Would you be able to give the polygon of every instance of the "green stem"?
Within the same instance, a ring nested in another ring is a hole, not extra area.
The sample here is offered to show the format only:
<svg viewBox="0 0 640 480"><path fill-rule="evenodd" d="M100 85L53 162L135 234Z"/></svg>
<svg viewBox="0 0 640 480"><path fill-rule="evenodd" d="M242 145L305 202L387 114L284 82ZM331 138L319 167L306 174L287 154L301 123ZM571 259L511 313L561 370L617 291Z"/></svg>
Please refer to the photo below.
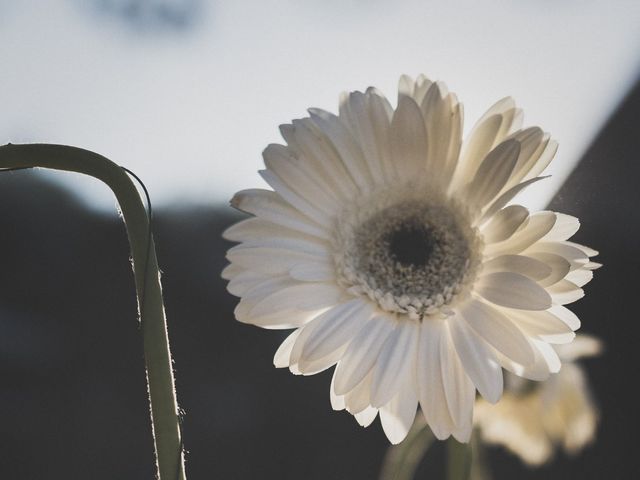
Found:
<svg viewBox="0 0 640 480"><path fill-rule="evenodd" d="M471 460L472 453L470 444L461 444L452 437L447 442L448 459L447 464L447 480L467 480L470 478Z"/></svg>
<svg viewBox="0 0 640 480"><path fill-rule="evenodd" d="M155 445L157 473L160 480L184 480L185 476L181 437L173 373L159 273L153 240L150 236L148 216L136 187L122 168L104 157L89 151L69 146L41 144L15 145L0 146L0 168L20 168L39 167L85 174L102 181L114 192L123 216L131 249L136 289L143 335L148 388L151 407L152 429Z"/></svg>
<svg viewBox="0 0 640 480"><path fill-rule="evenodd" d="M412 480L420 463L433 443L435 439L429 427L422 422L417 420L405 440L400 444L389 447L382 464L381 474L378 480Z"/></svg>

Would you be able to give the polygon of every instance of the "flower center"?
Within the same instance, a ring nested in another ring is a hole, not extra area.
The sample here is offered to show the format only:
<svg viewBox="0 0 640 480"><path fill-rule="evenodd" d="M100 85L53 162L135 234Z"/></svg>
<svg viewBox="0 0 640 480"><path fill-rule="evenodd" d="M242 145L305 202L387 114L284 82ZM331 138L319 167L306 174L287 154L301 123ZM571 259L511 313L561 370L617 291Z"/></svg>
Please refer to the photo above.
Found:
<svg viewBox="0 0 640 480"><path fill-rule="evenodd" d="M342 216L337 228L336 263L340 283L354 294L367 295L385 311L405 314L420 319L428 315L449 314L447 307L475 276L480 256L479 237L467 218L452 200L440 197L426 199L386 197L354 206Z"/></svg>

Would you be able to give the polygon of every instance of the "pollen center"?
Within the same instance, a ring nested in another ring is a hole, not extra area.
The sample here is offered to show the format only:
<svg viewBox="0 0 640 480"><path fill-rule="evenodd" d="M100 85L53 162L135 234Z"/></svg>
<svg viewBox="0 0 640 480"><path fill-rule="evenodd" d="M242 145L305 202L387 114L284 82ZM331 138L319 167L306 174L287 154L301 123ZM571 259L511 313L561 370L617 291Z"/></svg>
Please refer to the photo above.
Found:
<svg viewBox="0 0 640 480"><path fill-rule="evenodd" d="M455 205L440 201L417 199L405 199L400 201L373 202L354 207L351 212L343 217L338 229L336 252L336 264L340 282L353 293L367 295L385 311L408 314L412 317L421 319L425 316L446 312L446 308L475 275L479 259L478 234Z"/></svg>
<svg viewBox="0 0 640 480"><path fill-rule="evenodd" d="M432 230L418 222L408 222L402 225L396 230L389 233L388 247L390 256L400 263L405 266L410 266L421 267L426 265L433 250L436 242Z"/></svg>

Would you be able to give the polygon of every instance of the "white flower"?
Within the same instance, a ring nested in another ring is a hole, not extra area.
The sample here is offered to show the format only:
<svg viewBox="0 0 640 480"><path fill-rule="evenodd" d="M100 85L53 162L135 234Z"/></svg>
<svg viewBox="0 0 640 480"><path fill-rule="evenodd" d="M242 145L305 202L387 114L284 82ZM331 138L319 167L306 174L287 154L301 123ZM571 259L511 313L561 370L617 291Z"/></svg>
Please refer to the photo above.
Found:
<svg viewBox="0 0 640 480"><path fill-rule="evenodd" d="M488 443L502 445L516 454L526 463L532 465L540 465L550 459L556 445L560 445L570 454L576 453L593 440L598 420L598 413L590 394L586 378L582 368L574 362L577 358L597 355L602 347L597 339L584 335L580 335L570 344L556 346L557 353L564 363L560 372L551 376L547 381L535 383L512 377L507 378L505 394L499 403L493 406L482 400L477 402L475 423L478 427L482 440Z"/></svg>
<svg viewBox="0 0 640 480"><path fill-rule="evenodd" d="M225 238L242 243L227 252L231 263L223 273L231 293L242 298L235 311L238 320L266 328L295 329L275 354L276 367L289 367L293 373L311 375L337 364L331 388L332 407L350 411L361 425L369 425L380 411L382 427L392 443L403 440L415 417L418 402L435 435L442 440L452 434L460 441L469 441L476 388L492 404L503 395L502 368L538 381L559 370L560 362L550 343L571 342L580 321L562 305L579 299L597 264L588 261L595 251L567 241L580 227L577 218L547 211L530 215L526 207L508 204L517 193L535 181L554 155L558 145L537 127L521 129L522 113L508 97L488 109L462 146L462 106L442 83L434 83L422 76L415 81L402 76L396 110L375 88L342 96L339 116L317 109L308 110L311 116L280 127L287 145L269 145L263 153L267 168L260 173L274 191L256 189L239 192L231 205L255 216L226 230Z"/></svg>

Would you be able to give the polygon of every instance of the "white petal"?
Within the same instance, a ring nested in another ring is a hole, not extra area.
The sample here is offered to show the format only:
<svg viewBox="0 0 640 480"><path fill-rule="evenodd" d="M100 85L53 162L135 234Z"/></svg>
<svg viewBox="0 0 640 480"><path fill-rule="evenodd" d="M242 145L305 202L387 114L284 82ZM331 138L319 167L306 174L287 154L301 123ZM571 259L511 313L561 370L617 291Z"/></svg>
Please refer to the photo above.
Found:
<svg viewBox="0 0 640 480"><path fill-rule="evenodd" d="M459 357L467 374L483 397L491 403L497 402L502 395L503 385L502 372L493 353L480 337L460 318L450 317L448 321L452 339Z"/></svg>
<svg viewBox="0 0 640 480"><path fill-rule="evenodd" d="M545 290L534 281L522 275L511 272L495 272L480 277L474 287L475 291L488 301L504 307L527 310L547 310L551 305L551 297Z"/></svg>
<svg viewBox="0 0 640 480"><path fill-rule="evenodd" d="M547 288L554 305L563 305L575 302L584 296L584 291L573 283L567 280L562 280Z"/></svg>
<svg viewBox="0 0 640 480"><path fill-rule="evenodd" d="M534 214L529 217L529 221L522 225L522 227L509 238L502 242L489 245L485 248L484 254L487 256L493 256L505 254L516 254L525 250L546 235L551 230L557 218L553 212L546 212L542 211Z"/></svg>
<svg viewBox="0 0 640 480"><path fill-rule="evenodd" d="M330 402L333 409L337 411L344 410L346 407L345 400L344 396L338 395L335 392L334 386L335 384L335 369L330 386Z"/></svg>
<svg viewBox="0 0 640 480"><path fill-rule="evenodd" d="M552 229L543 238L544 241L564 241L573 236L578 230L580 225L579 219L570 215L555 212L557 219Z"/></svg>
<svg viewBox="0 0 640 480"><path fill-rule="evenodd" d="M359 384L344 396L347 410L352 414L356 414L370 407L370 403L371 395L370 396L373 374L369 373Z"/></svg>
<svg viewBox="0 0 640 480"><path fill-rule="evenodd" d="M355 414L354 413L355 420L363 427L368 427L375 419L378 413L378 409L371 407L367 407L367 408Z"/></svg>
<svg viewBox="0 0 640 480"><path fill-rule="evenodd" d="M506 356L523 365L531 364L534 360L535 355L529 343L520 329L508 318L495 308L476 300L471 300L462 306L460 312L465 321L489 344Z"/></svg>
<svg viewBox="0 0 640 480"><path fill-rule="evenodd" d="M295 230L303 232L323 238L329 238L329 234L325 227L317 223L308 217L302 214L285 201L276 193L268 190L254 189L240 191L232 198L231 205L243 211L257 216L267 221Z"/></svg>
<svg viewBox="0 0 640 480"><path fill-rule="evenodd" d="M551 348L549 345L543 342L534 342L533 338L528 339L535 354L535 359L532 364L525 366L518 364L507 357L496 351L495 350L496 359L503 368L516 375L530 380L541 381L548 379L550 375L549 365L539 346L544 344L544 348Z"/></svg>
<svg viewBox="0 0 640 480"><path fill-rule="evenodd" d="M242 221L230 227L223 233L223 237L227 240L238 242L242 242L256 246L281 246L283 247L292 245L296 246L303 251L308 250L313 251L323 250L327 251L330 247L329 243L326 239L284 227L257 217L253 217Z"/></svg>
<svg viewBox="0 0 640 480"><path fill-rule="evenodd" d="M532 184L549 177L545 176L543 177L538 177L528 180L508 189L497 198L485 211L479 223L483 223L489 219L512 200L520 192Z"/></svg>
<svg viewBox="0 0 640 480"><path fill-rule="evenodd" d="M335 284L325 283L302 283L280 289L266 296L255 305L249 312L251 316L258 316L271 314L292 309L306 311L310 311L330 307L340 302L344 295L343 290Z"/></svg>
<svg viewBox="0 0 640 480"><path fill-rule="evenodd" d="M553 305L548 311L557 317L569 326L574 331L579 329L581 325L579 318L571 311L565 307L558 305Z"/></svg>
<svg viewBox="0 0 640 480"><path fill-rule="evenodd" d="M232 278L227 285L227 289L231 294L239 297L242 296L250 290L256 287L270 277L251 271L246 270L239 273Z"/></svg>
<svg viewBox="0 0 640 480"><path fill-rule="evenodd" d="M441 370L445 394L450 415L456 428L462 430L465 438L463 441L468 441L471 431L473 406L474 406L476 388L466 373L460 361L448 331L442 335L440 348L441 364Z"/></svg>
<svg viewBox="0 0 640 480"><path fill-rule="evenodd" d="M561 362L555 350L547 343L540 340L534 339L529 339L532 343L538 350L542 355L549 369L549 373L556 373L560 370L561 366Z"/></svg>
<svg viewBox="0 0 640 480"><path fill-rule="evenodd" d="M289 272L291 277L297 280L308 282L326 282L335 281L335 267L329 263L323 262L308 262L294 265Z"/></svg>
<svg viewBox="0 0 640 480"><path fill-rule="evenodd" d="M397 392L405 375L410 375L414 368L419 333L418 322L403 318L389 335L381 350L377 361L373 368L373 380L371 394L371 405L378 408L389 402Z"/></svg>
<svg viewBox="0 0 640 480"><path fill-rule="evenodd" d="M439 319L426 319L421 323L417 365L418 393L422 411L436 438L443 440L449 437L454 427L447 405L444 389L441 366L441 356L440 351L441 337L446 333L444 321Z"/></svg>
<svg viewBox="0 0 640 480"><path fill-rule="evenodd" d="M564 257L554 254L543 252L528 252L527 257L533 258L542 262L550 268L550 274L542 279L537 279L540 284L545 287L553 284L563 279L568 274L571 269L571 264Z"/></svg>
<svg viewBox="0 0 640 480"><path fill-rule="evenodd" d="M393 319L383 316L376 316L369 321L366 327L362 329L358 335L352 340L336 370L336 378L335 385L337 394L345 394L354 388L369 372L373 366L384 343L395 326Z"/></svg>
<svg viewBox="0 0 640 480"><path fill-rule="evenodd" d="M284 368L289 367L290 363L290 358L292 349L295 342L300 334L301 329L297 329L292 332L282 343L277 350L274 356L273 363L276 368Z"/></svg>
<svg viewBox="0 0 640 480"><path fill-rule="evenodd" d="M548 277L552 272L552 268L545 263L537 259L521 255L501 255L490 260L482 264L482 275L497 272L511 272L518 273L534 280L539 281Z"/></svg>
<svg viewBox="0 0 640 480"><path fill-rule="evenodd" d="M549 343L566 343L572 340L575 336L572 329L564 322L548 311L527 311L509 310L506 314L529 336L539 337L540 339Z"/></svg>
<svg viewBox="0 0 640 480"><path fill-rule="evenodd" d="M390 130L390 143L392 158L402 179L406 181L414 181L418 178L424 178L428 152L427 135L420 107L410 97L402 97L392 119Z"/></svg>
<svg viewBox="0 0 640 480"><path fill-rule="evenodd" d="M571 269L575 269L584 266L588 261L588 256L580 249L568 244L568 242L544 242L540 241L535 243L524 252L524 254L529 255L532 253L543 252L558 255L566 259L571 265Z"/></svg>
<svg viewBox="0 0 640 480"><path fill-rule="evenodd" d="M413 389L413 381L405 381L400 390L391 401L380 409L380 418L382 427L387 437L392 444L398 444L406 437L413 424L416 414L418 402L416 395Z"/></svg>
<svg viewBox="0 0 640 480"><path fill-rule="evenodd" d="M312 176L330 193L343 201L349 199L357 188L346 169L334 147L326 136L310 118L292 120L292 125L281 125L280 130L289 147L296 153L297 157L301 159L300 166L308 175Z"/></svg>
<svg viewBox="0 0 640 480"><path fill-rule="evenodd" d="M561 242L565 245L573 247L578 249L585 253L588 257L591 257L596 256L600 253L598 251L589 247L573 242L565 241L566 242Z"/></svg>
<svg viewBox="0 0 640 480"><path fill-rule="evenodd" d="M372 305L368 302L357 298L332 308L314 320L314 328L305 340L299 363L309 362L323 358L353 339L370 317L372 313Z"/></svg>
<svg viewBox="0 0 640 480"><path fill-rule="evenodd" d="M287 202L296 209L311 219L318 224L325 227L332 225L333 217L322 210L305 198L301 196L274 173L273 171L266 169L258 172L266 182Z"/></svg>
<svg viewBox="0 0 640 480"><path fill-rule="evenodd" d="M373 181L369 169L361 149L353 137L349 129L340 118L328 112L318 109L308 109L314 123L322 130L336 150L350 176L359 189L365 192L370 190Z"/></svg>
<svg viewBox="0 0 640 480"><path fill-rule="evenodd" d="M369 95L359 92L352 92L340 106L340 116L350 128L362 151L371 173L374 184L380 185L384 183L385 179L385 172L382 159L379 153L376 135L380 132L376 128L375 121L381 118L376 119L373 112L369 111ZM383 111L376 110L375 113L384 115L383 120L387 119Z"/></svg>
<svg viewBox="0 0 640 480"><path fill-rule="evenodd" d="M245 271L245 269L240 266L236 264L228 264L223 270L221 273L221 277L226 280L230 280L234 278L236 276Z"/></svg>
<svg viewBox="0 0 640 480"><path fill-rule="evenodd" d="M517 160L520 150L520 144L514 140L509 140L500 144L489 153L480 165L473 179L465 190L465 198L468 204L480 210L498 194L509 178Z"/></svg>
<svg viewBox="0 0 640 480"><path fill-rule="evenodd" d="M314 375L330 368L338 362L342 356L346 348L346 344L331 351L326 355L322 357L310 359L303 356L300 357L298 362L295 366L297 370L296 374L301 374L307 376Z"/></svg>
<svg viewBox="0 0 640 480"><path fill-rule="evenodd" d="M591 270L583 269L576 269L567 274L565 280L569 281L579 287L583 286L593 279L593 273Z"/></svg>
<svg viewBox="0 0 640 480"><path fill-rule="evenodd" d="M311 263L324 263L330 258L328 253L312 253L293 250L286 248L265 247L249 246L242 244L230 249L227 253L227 259L241 267L264 275L273 276L288 274L291 269L298 264Z"/></svg>
<svg viewBox="0 0 640 480"><path fill-rule="evenodd" d="M501 210L493 216L489 222L482 227L481 232L485 243L494 243L503 241L511 237L529 216L529 212L526 208L519 205L511 205Z"/></svg>

